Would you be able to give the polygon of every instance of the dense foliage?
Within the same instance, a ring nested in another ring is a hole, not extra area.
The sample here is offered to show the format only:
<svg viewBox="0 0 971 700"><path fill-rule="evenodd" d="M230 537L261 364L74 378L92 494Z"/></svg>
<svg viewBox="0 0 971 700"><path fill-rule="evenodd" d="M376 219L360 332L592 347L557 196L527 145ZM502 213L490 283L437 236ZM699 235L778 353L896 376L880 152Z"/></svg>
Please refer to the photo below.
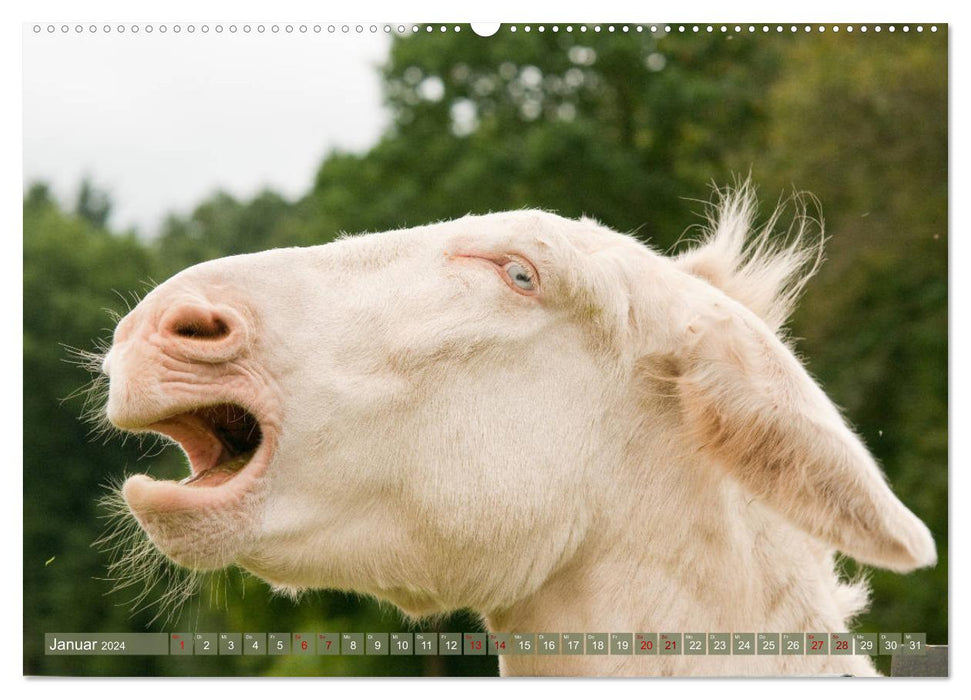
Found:
<svg viewBox="0 0 971 700"><path fill-rule="evenodd" d="M131 613L125 593L109 593L105 556L92 546L104 525L97 502L107 483L149 462L155 475L182 471L175 449L143 458L151 446L89 439L78 399L62 401L84 383L84 372L66 361L66 346L91 350L113 325L105 309L124 313L134 294L188 265L213 257L280 246L324 243L344 231L380 230L492 210L539 206L572 217L586 214L668 250L698 219L711 185L751 172L769 206L792 185L813 192L821 201L827 225L829 261L809 289L791 327L810 368L878 457L900 497L932 528L940 550L938 567L906 576L873 572L874 604L857 626L868 631L926 631L930 643L947 643L947 423L947 35L680 35L504 32L486 40L466 32L395 38L383 75L385 100L394 120L379 142L365 153L329 153L304 197L292 202L269 190L245 202L223 193L203 201L189 216L171 216L154 239L110 229L111 201L88 181L82 184L74 207L61 206L39 182L27 189L24 202L24 666L26 673L127 674L495 674L493 659L240 657L228 659L44 657L43 631L393 631L414 629L389 607L337 593L314 593L297 602L271 596L263 583L236 571L220 577L173 622L151 621L153 610ZM428 625L443 630L471 629L478 621L463 613Z"/></svg>

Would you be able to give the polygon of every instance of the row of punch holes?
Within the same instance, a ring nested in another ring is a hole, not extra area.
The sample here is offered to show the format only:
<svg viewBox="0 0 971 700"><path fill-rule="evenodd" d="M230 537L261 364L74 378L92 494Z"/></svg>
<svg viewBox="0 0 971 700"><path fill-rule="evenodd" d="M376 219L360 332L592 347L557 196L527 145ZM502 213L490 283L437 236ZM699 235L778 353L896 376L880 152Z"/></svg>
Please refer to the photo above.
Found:
<svg viewBox="0 0 971 700"><path fill-rule="evenodd" d="M416 24L353 25L343 24L283 24L227 24L174 25L132 24L75 25L33 24L34 34L102 33L133 34L171 33L206 34L210 33L277 34L281 33L376 34L381 31L387 34L404 34L460 32L464 29L460 25ZM584 25L542 25L507 25L506 30L510 32L545 32L642 33L646 31L656 34L717 33L754 34L812 32L878 33L883 32L925 32L925 25L886 25L737 25L685 24L626 25ZM479 30L473 25L472 32L482 35L493 34L495 30ZM938 27L931 24L929 31L937 33Z"/></svg>

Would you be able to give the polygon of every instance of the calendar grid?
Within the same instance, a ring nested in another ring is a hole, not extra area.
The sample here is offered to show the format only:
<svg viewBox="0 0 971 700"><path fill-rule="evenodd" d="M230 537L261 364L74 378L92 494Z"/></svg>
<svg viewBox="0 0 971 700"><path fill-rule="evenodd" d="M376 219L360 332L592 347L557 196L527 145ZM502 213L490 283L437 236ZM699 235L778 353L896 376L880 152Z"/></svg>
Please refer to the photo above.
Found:
<svg viewBox="0 0 971 700"><path fill-rule="evenodd" d="M786 655L815 655L924 656L927 644L925 633L775 632L635 632L590 633L413 632L172 632L108 634L45 633L45 655L280 656L428 656L581 655L600 656L637 655L721 655L744 656Z"/></svg>

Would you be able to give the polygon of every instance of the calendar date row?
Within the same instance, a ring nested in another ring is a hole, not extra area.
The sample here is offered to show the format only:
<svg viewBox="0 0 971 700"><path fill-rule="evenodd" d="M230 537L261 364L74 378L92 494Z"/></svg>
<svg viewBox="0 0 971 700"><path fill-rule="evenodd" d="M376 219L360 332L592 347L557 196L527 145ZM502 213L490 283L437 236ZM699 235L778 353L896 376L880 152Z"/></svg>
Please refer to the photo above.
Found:
<svg viewBox="0 0 971 700"><path fill-rule="evenodd" d="M536 633L416 632L196 633L108 634L45 634L46 655L96 655L261 656L265 655L346 656L462 655L467 656L504 655L920 655L926 654L926 633L776 633L762 632L706 633L696 632Z"/></svg>

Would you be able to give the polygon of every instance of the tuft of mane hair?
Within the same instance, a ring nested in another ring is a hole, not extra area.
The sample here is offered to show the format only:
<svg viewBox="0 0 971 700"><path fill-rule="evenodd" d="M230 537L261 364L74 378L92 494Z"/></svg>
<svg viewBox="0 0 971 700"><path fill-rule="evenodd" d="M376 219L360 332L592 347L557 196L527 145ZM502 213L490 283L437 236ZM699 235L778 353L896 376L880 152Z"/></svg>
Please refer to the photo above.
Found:
<svg viewBox="0 0 971 700"><path fill-rule="evenodd" d="M699 244L676 257L682 269L705 280L754 312L775 332L779 332L787 321L806 284L817 271L823 260L824 228L821 216L809 216L807 200L818 213L820 207L814 197L805 193L794 193L788 202L782 201L763 225L756 229L755 224L758 207L755 189L746 181L736 188L715 189L715 196L705 212L707 221ZM789 203L795 210L786 233L778 234L775 230Z"/></svg>

